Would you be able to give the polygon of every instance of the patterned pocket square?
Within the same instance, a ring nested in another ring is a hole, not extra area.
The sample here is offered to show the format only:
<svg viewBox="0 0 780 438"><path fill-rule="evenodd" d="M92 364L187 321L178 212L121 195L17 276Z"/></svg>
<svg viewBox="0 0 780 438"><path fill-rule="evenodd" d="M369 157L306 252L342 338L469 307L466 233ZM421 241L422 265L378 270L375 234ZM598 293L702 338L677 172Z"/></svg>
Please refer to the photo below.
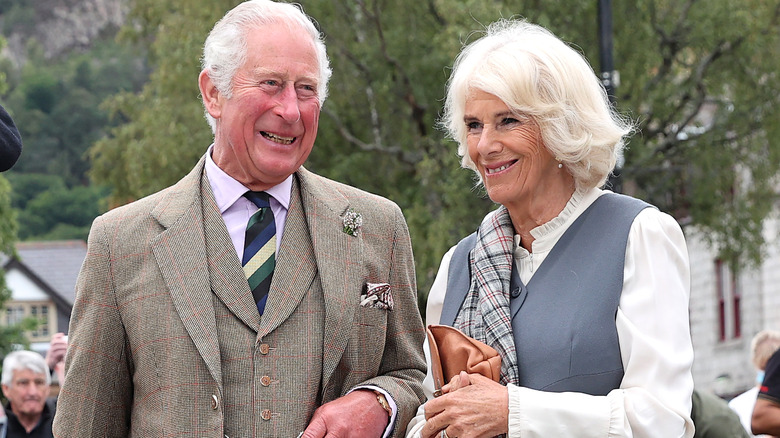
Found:
<svg viewBox="0 0 780 438"><path fill-rule="evenodd" d="M368 307L389 310L393 310L394 304L391 292L390 285L386 283L366 283L366 293L362 295L360 305L364 307Z"/></svg>

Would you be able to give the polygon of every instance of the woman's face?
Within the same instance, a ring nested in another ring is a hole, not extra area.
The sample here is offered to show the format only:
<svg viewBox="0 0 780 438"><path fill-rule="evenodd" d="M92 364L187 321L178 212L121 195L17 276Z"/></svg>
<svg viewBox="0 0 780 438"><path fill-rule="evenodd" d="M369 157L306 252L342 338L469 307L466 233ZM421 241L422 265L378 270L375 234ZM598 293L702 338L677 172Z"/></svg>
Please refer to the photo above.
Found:
<svg viewBox="0 0 780 438"><path fill-rule="evenodd" d="M515 205L526 205L543 196L552 182L556 186L567 178L568 173L563 169L558 168L558 163L543 144L539 127L533 119L528 116L515 113L501 100L494 95L478 90L472 90L468 95L465 106L464 122L467 130L467 142L469 155L481 176L489 196L493 201L508 207Z"/></svg>

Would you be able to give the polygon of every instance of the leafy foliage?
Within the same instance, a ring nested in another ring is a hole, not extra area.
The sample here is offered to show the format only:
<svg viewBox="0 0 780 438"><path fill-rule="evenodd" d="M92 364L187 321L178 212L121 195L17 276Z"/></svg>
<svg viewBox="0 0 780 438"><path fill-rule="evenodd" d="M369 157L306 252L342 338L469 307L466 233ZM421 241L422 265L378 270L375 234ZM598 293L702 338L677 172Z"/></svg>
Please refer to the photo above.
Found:
<svg viewBox="0 0 780 438"><path fill-rule="evenodd" d="M775 136L768 135L777 130L780 84L777 80L780 7L775 2L758 1L745 8L743 2L732 0L705 2L688 0L683 2L647 1L633 5L621 4L615 15L642 19L620 21L615 34L632 35L616 44L617 57L626 60L619 100L622 108L630 109L639 122L639 135L635 136L627 153L624 174L628 176L635 193L685 221L699 226L728 261L759 262L763 245L762 222L774 206L780 148Z"/></svg>
<svg viewBox="0 0 780 438"><path fill-rule="evenodd" d="M75 54L59 62L45 59L34 50L8 95L7 101L24 141L24 151L13 171L15 173L46 173L62 176L68 185L90 185L88 175L90 166L85 153L94 142L103 137L110 126L106 111L100 108L101 102L108 96L123 90L129 91L138 90L147 77L141 54L133 46L120 46L110 41L98 44L87 53Z"/></svg>
<svg viewBox="0 0 780 438"><path fill-rule="evenodd" d="M200 50L211 27L224 12L235 5L236 1L192 1L180 0L165 2L150 0L135 0L130 19L131 24L124 28L121 37L123 41L148 42L149 61L156 67L139 94L128 92L119 94L105 103L113 118L130 121L113 129L110 137L98 141L89 153L92 159L92 175L96 181L110 185L113 189L111 205L117 205L143 196L175 182L195 164L213 139L210 129L205 121L198 93L197 78L200 71Z"/></svg>
<svg viewBox="0 0 780 438"><path fill-rule="evenodd" d="M61 177L53 175L31 174L10 175L11 184L21 189L13 197L14 205L19 211L19 221L25 225L19 231L20 240L48 240L77 239L86 240L92 222L105 208L104 201L108 194L108 190L97 186L76 186L69 189Z"/></svg>
<svg viewBox="0 0 780 438"><path fill-rule="evenodd" d="M104 186L93 185L89 177L91 167L87 154L88 148L99 139L104 137L112 125L105 110L101 108L101 102L117 92L138 90L147 78L147 69L142 51L131 45L120 45L109 40L99 42L88 51L74 54L59 60L46 60L32 41L29 61L18 71L8 64L2 66L12 84L5 99L23 138L24 146L22 155L16 165L7 175L13 186L13 207L19 211L20 221L19 237L24 240L36 239L41 240L72 238L86 239L91 221L106 208L105 199L107 192ZM114 125L124 120L115 120ZM52 205L62 207L52 209Z"/></svg>

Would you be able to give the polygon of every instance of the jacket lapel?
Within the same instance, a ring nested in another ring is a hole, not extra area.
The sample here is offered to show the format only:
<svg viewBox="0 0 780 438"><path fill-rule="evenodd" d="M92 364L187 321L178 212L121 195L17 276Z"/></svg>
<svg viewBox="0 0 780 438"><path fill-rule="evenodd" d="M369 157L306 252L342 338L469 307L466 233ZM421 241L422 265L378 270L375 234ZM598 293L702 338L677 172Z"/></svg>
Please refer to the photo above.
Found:
<svg viewBox="0 0 780 438"><path fill-rule="evenodd" d="M216 382L221 385L220 353L216 335L216 323L213 306L208 270L208 260L204 242L200 184L204 161L202 159L194 169L170 190L168 196L157 205L152 214L165 229L152 242L152 250L177 311L184 326Z"/></svg>
<svg viewBox="0 0 780 438"><path fill-rule="evenodd" d="M323 352L323 389L327 384L346 349L363 285L362 263L362 233L352 236L343 232L343 217L349 208L349 200L337 190L334 184L301 168L298 172L303 209L308 222L317 271L322 285L325 309L325 328L324 337L328 346Z"/></svg>
<svg viewBox="0 0 780 438"><path fill-rule="evenodd" d="M243 270L214 197L207 177L204 172L202 184L205 245L209 263L208 271L210 276L210 283L212 291L237 318L255 332L259 332L260 324L260 316Z"/></svg>

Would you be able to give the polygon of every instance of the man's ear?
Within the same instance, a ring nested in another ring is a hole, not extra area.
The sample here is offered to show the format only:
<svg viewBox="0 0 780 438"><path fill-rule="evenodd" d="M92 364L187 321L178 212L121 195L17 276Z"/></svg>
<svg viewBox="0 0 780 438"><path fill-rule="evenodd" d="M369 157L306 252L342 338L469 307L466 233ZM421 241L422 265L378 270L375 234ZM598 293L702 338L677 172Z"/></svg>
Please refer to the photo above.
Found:
<svg viewBox="0 0 780 438"><path fill-rule="evenodd" d="M220 117L221 113L221 105L222 101L220 98L221 94L217 89L210 77L206 69L201 71L198 79L201 96L203 101L204 107L209 114L216 119Z"/></svg>

